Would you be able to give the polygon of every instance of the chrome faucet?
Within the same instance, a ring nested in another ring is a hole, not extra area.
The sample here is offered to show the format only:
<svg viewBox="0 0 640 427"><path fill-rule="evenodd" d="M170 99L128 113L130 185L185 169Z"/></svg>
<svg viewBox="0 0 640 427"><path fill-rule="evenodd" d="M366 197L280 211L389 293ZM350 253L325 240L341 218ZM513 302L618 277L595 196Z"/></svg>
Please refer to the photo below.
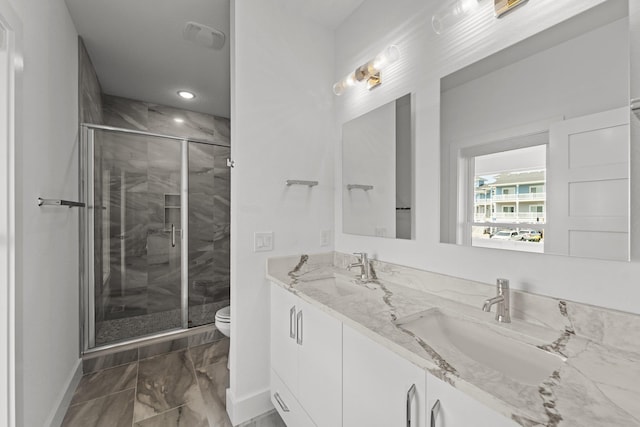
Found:
<svg viewBox="0 0 640 427"><path fill-rule="evenodd" d="M371 279L371 267L370 262L366 253L353 253L359 257L359 261L348 265L347 268L350 271L354 267L361 267L361 272L358 277L362 282L369 282Z"/></svg>
<svg viewBox="0 0 640 427"><path fill-rule="evenodd" d="M497 279L496 285L497 287L497 294L495 297L485 300L482 310L486 312L490 312L492 306L497 304L496 311L496 321L503 323L511 323L510 314L510 306L509 283L508 279Z"/></svg>

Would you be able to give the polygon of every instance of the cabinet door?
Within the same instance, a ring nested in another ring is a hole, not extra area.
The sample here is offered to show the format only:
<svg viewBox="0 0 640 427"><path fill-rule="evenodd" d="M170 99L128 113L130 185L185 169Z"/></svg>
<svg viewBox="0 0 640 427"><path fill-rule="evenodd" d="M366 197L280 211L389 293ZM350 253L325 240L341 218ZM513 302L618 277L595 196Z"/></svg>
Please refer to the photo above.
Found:
<svg viewBox="0 0 640 427"><path fill-rule="evenodd" d="M404 427L409 425L413 427L426 427L425 406L426 397L425 390L425 372L404 359L358 332L343 325L343 427ZM408 401L410 404L411 422L407 423Z"/></svg>
<svg viewBox="0 0 640 427"><path fill-rule="evenodd" d="M298 346L296 343L296 331L295 318L300 307L297 304L299 300L296 296L276 285L271 284L271 311L270 315L271 323L270 327L271 351L271 366L285 385L289 388L292 393L296 396L298 388Z"/></svg>
<svg viewBox="0 0 640 427"><path fill-rule="evenodd" d="M439 400L439 412L433 414L434 420L433 426L438 427L457 427L480 426L503 427L516 427L519 425L510 419L496 412L439 379L428 373L426 378L428 391L427 400L427 416L431 417L431 410Z"/></svg>
<svg viewBox="0 0 640 427"><path fill-rule="evenodd" d="M339 427L342 423L342 326L341 322L311 305L304 302L299 302L300 306L298 317L298 361L299 365L298 399L301 405L307 412L318 427Z"/></svg>

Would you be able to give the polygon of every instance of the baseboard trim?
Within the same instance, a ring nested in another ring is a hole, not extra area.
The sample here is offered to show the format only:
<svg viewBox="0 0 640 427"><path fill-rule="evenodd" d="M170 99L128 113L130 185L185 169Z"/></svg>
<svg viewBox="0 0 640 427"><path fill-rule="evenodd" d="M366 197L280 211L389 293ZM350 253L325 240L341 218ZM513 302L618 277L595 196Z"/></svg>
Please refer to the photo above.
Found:
<svg viewBox="0 0 640 427"><path fill-rule="evenodd" d="M70 374L63 392L60 396L57 403L54 407L53 413L48 418L48 422L44 424L51 427L60 427L76 389L82 377L82 361L80 358L76 364L75 368Z"/></svg>
<svg viewBox="0 0 640 427"><path fill-rule="evenodd" d="M236 398L231 389L227 389L226 396L226 406L228 414L232 424L236 426L274 410L274 407L270 399L270 389L268 388L256 393L240 398Z"/></svg>

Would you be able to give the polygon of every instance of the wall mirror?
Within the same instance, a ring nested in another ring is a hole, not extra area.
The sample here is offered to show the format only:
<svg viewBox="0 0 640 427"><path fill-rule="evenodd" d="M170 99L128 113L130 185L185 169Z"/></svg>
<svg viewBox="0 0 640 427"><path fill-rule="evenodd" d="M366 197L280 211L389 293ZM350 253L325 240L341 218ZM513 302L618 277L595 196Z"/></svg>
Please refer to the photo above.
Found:
<svg viewBox="0 0 640 427"><path fill-rule="evenodd" d="M629 260L629 143L630 139L629 78L629 23L628 3L619 1L608 1L577 16L442 78L441 83L441 242L455 244L613 260Z"/></svg>
<svg viewBox="0 0 640 427"><path fill-rule="evenodd" d="M413 229L413 145L411 93L395 100L346 123L342 127L343 160L342 169L342 192L343 232L350 234L405 239L412 239Z"/></svg>

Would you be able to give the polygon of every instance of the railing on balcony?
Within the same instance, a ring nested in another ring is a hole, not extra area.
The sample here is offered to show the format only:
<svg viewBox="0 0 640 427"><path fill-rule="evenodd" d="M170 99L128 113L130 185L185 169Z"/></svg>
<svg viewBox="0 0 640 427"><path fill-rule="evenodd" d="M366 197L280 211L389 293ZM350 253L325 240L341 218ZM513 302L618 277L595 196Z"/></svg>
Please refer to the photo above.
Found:
<svg viewBox="0 0 640 427"><path fill-rule="evenodd" d="M544 223L546 218L546 212L521 212L517 213L513 212L498 212L490 215L487 213L476 213L474 216L474 222L491 222L514 223Z"/></svg>
<svg viewBox="0 0 640 427"><path fill-rule="evenodd" d="M494 195L491 199L495 202L503 202L526 201L541 201L546 200L546 193L528 193L512 194L508 194Z"/></svg>

